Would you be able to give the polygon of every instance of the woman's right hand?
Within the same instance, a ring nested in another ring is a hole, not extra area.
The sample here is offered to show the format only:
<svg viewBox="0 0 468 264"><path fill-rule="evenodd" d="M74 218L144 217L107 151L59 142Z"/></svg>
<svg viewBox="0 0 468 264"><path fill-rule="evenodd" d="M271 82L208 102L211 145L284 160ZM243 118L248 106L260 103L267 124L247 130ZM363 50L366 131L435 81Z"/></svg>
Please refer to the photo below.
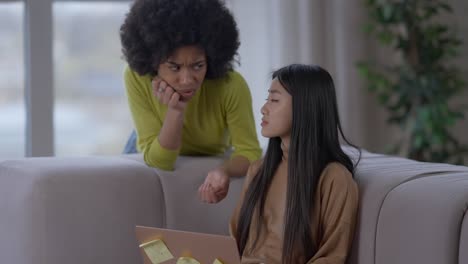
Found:
<svg viewBox="0 0 468 264"><path fill-rule="evenodd" d="M163 80L161 78L155 77L152 81L153 94L158 98L160 103L168 106L168 108L179 112L183 112L186 108L187 102L181 100L181 96L169 85Z"/></svg>

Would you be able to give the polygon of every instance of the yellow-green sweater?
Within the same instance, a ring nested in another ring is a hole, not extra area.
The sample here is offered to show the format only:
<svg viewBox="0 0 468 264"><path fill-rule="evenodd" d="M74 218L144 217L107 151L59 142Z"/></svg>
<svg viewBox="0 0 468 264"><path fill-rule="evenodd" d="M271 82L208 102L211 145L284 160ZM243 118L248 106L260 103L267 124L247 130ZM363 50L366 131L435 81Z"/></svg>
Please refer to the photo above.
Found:
<svg viewBox="0 0 468 264"><path fill-rule="evenodd" d="M229 147L233 147L231 158L235 156L243 156L252 162L261 158L261 151L257 137L252 108L252 98L248 87L242 76L234 71L229 72L226 77L213 80L205 80L200 88L188 103L185 112L182 136L182 143L179 150L170 150L163 147L159 144L158 136L164 120L167 109L166 105L160 103L153 94L151 84L151 75L141 76L127 67L124 72L124 76L127 95L129 105L137 133L137 149L143 153L145 162L150 166L166 170L173 170L178 155L218 155L224 153Z"/></svg>

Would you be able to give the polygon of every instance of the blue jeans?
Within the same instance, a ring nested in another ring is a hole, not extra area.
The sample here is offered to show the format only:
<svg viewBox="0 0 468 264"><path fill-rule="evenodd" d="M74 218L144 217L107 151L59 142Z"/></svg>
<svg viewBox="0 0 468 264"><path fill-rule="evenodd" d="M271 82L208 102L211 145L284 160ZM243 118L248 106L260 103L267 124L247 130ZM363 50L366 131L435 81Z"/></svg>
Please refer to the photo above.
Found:
<svg viewBox="0 0 468 264"><path fill-rule="evenodd" d="M135 130L133 130L128 139L123 151L123 154L127 154L138 153L137 148L136 150L136 145L137 135Z"/></svg>

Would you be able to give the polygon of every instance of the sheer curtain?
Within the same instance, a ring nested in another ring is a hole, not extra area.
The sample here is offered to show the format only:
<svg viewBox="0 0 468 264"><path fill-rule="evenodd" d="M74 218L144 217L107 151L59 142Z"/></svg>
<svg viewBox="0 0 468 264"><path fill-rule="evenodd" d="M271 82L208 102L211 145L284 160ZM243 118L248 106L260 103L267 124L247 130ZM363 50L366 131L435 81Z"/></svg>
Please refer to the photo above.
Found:
<svg viewBox="0 0 468 264"><path fill-rule="evenodd" d="M331 73L335 82L341 119L345 133L351 141L371 151L382 152L386 145L392 142L392 138L398 136L398 129L385 124L386 113L376 102L375 97L366 91L365 83L358 74L355 66L358 61L369 59L380 61L396 59L396 55L383 48L371 38L365 35L362 28L367 18L364 2L360 0L334 0L322 1L300 0L258 0L254 1L242 0L225 0L236 16L241 36L241 46L240 51L241 65L239 69L250 85L254 99L254 109L257 121L260 119L259 109L263 102L269 82L268 77L269 72L290 63L308 63L321 65ZM463 19L463 14L468 11L468 2L463 0L451 0L456 15L446 20L456 23L465 43L459 63L464 71L468 73L468 24ZM468 121L463 121L454 130L461 140L468 143L468 139L464 135L468 129ZM460 100L468 101L466 96ZM267 141L262 139L262 145Z"/></svg>
<svg viewBox="0 0 468 264"><path fill-rule="evenodd" d="M260 118L259 112L268 86L268 74L273 70L290 63L305 63L321 65L332 74L336 85L340 114L345 132L354 143L370 148L373 141L369 139L365 121L369 118L366 113L373 113L377 111L368 111L366 103L368 96L357 74L355 65L356 61L363 58L369 48L361 28L365 17L363 7L359 5L357 0L347 1L273 0L259 0L255 1L239 0L228 0L227 4L234 11L241 35L241 45L240 52L241 64L239 70L247 80L254 96L254 106L257 122ZM262 140L263 146L267 140Z"/></svg>

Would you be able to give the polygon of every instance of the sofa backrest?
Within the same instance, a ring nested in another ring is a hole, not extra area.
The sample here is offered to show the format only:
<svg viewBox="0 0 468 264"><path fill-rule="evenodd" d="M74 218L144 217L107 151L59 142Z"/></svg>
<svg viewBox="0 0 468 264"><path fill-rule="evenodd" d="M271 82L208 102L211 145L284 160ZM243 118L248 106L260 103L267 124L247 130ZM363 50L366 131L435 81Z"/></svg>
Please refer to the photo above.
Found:
<svg viewBox="0 0 468 264"><path fill-rule="evenodd" d="M134 225L164 226L164 201L160 182L152 170L138 162L118 157L84 157L82 158L29 158L0 162L0 263L23 264L49 264L108 263L121 264L136 263L141 260L135 238Z"/></svg>

